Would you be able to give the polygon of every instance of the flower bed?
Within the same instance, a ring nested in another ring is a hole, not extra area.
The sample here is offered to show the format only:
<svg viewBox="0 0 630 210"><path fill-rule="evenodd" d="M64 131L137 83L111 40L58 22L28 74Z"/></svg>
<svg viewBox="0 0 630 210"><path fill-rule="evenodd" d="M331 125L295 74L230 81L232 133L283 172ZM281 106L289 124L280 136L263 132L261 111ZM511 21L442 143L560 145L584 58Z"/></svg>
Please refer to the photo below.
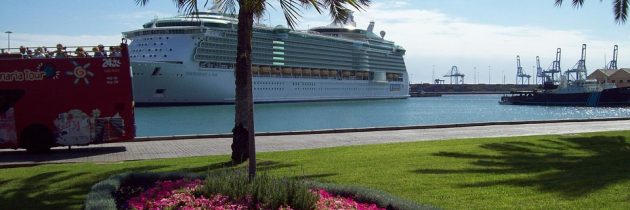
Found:
<svg viewBox="0 0 630 210"><path fill-rule="evenodd" d="M261 179L263 184L254 184L250 186L238 186L238 182L231 182L224 179L226 175L214 176L209 175L204 182L202 176L194 174L135 173L133 174L120 174L111 177L94 185L85 204L85 209L362 209L433 209L426 206L422 206L396 198L384 193L363 188L298 181L291 179L267 179L263 175ZM244 196L237 196L243 194L244 190L254 190ZM220 190L231 186L232 189ZM299 194L305 189L306 194ZM262 188L273 188L268 190Z"/></svg>
<svg viewBox="0 0 630 210"><path fill-rule="evenodd" d="M186 179L175 180L157 181L154 187L152 187L136 196L128 199L124 208L141 210L148 209L224 209L236 210L247 209L253 202L257 209L264 209L264 204L259 203L255 203L251 197L239 200L234 200L227 196L220 194L214 194L206 198L204 195L200 195L196 192L203 187L203 181L199 179L190 180ZM385 208L379 208L376 204L360 203L351 198L332 195L324 189L312 190L313 194L320 197L316 204L316 209L346 209L369 210L385 210ZM280 209L293 209L289 206L281 206Z"/></svg>

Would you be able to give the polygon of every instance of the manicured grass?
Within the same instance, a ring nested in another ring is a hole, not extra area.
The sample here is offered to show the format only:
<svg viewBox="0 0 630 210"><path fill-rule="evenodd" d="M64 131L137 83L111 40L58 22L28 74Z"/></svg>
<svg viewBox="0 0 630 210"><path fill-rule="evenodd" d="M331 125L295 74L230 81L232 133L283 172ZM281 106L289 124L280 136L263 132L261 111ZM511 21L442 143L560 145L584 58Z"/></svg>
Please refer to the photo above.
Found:
<svg viewBox="0 0 630 210"><path fill-rule="evenodd" d="M258 154L259 170L266 170L270 173L310 178L325 182L357 185L382 190L416 202L447 209L630 209L630 131L571 135L499 138L438 141L328 148L323 149L262 153ZM99 164L91 163L69 164L52 164L0 169L0 209L80 209L91 185L113 174L130 171L178 171L201 172L222 167L230 156L210 156L202 157L154 160Z"/></svg>

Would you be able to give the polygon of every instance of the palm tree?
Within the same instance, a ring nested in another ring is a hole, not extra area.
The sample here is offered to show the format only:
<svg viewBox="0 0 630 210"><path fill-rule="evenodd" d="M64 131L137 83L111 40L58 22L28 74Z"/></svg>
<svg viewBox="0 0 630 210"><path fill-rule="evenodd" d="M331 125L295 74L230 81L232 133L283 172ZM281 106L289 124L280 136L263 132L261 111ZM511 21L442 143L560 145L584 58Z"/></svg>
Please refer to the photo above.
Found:
<svg viewBox="0 0 630 210"><path fill-rule="evenodd" d="M629 2L630 0L612 0L613 2L613 10L615 17L615 21L618 23L622 24L626 22L628 14L628 10ZM584 0L572 0L572 3L574 7L579 7L583 6L584 2ZM556 0L555 3L556 6L561 6L563 2L563 0ZM599 0L602 1L604 0Z"/></svg>
<svg viewBox="0 0 630 210"><path fill-rule="evenodd" d="M235 73L236 94L235 99L235 125L233 129L232 158L233 163L242 163L249 158L249 175L250 179L255 176L256 164L255 150L253 104L251 63L253 21L256 19L263 17L270 3L265 0L214 0L213 4L216 4L225 11L234 13L238 6L238 19L236 68ZM299 17L301 17L300 9L308 9L312 7L320 14L327 9L331 18L337 23L346 21L350 13L349 7L361 10L370 5L370 0L277 0L279 3L288 25L291 29L295 28ZM198 11L197 0L174 0L180 12L188 13ZM135 0L137 4L143 6L147 4L149 0ZM207 6L208 0L205 3Z"/></svg>

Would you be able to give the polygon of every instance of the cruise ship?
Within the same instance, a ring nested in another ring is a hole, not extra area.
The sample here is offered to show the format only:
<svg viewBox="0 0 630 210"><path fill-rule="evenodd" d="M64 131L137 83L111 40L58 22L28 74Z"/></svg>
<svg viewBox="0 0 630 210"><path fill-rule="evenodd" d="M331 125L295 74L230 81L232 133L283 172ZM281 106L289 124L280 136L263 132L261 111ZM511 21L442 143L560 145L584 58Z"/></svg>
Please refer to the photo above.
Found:
<svg viewBox="0 0 630 210"><path fill-rule="evenodd" d="M374 22L370 23L367 29L357 29L352 16L346 22L313 28L303 31L292 30L280 25L273 27L261 24L255 24L253 30L252 72L254 103L338 100L409 98L409 82L404 59L405 49L391 41L384 40L385 32L381 31L380 36L373 32ZM234 72L236 56L237 32L237 20L235 15L227 14L213 7L207 11L167 18L157 18L143 25L142 29L124 32L123 37L131 41L129 47L133 73L133 89L134 99L137 106L209 104L229 104L234 102L235 94L235 83Z"/></svg>

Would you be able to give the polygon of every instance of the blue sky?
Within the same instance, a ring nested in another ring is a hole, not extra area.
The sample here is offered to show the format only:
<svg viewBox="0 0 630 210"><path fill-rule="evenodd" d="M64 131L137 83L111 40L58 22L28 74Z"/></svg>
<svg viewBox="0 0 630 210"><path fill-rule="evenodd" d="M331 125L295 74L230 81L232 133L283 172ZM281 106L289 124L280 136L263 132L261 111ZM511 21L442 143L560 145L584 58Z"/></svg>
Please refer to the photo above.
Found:
<svg viewBox="0 0 630 210"><path fill-rule="evenodd" d="M569 0L560 8L554 6L554 0L530 0L526 1L504 0L437 0L429 1L407 0L374 0L372 6L365 11L355 13L358 27L367 27L368 21L376 21L376 31L387 31L386 39L394 41L408 50L405 58L412 82L428 82L445 74L455 64L466 76L466 83L487 83L490 75L490 83L503 83L504 74L507 83L513 83L516 70L515 56L520 54L525 72L532 74L536 54L540 56L543 68L547 68L555 56L555 49L559 47L563 49L562 68L567 69L578 61L582 42L587 44L587 66L591 71L604 65L611 58L613 44L619 44L619 67L630 67L630 35L630 24L620 25L613 20L611 0L598 1L594 0L586 1L585 7L578 9L572 7ZM177 10L171 0L153 0L145 7L137 6L133 0L114 0L110 1L84 0L1 0L0 5L0 32L11 31L11 47L24 46L53 45L60 42L69 45L116 44L120 39L122 31L138 29L144 23L156 17L176 16ZM327 15L319 15L313 11L305 11L299 29L329 24ZM284 24L282 15L271 9L268 20L263 23L274 25ZM7 44L6 34L0 34L0 48L5 48Z"/></svg>

